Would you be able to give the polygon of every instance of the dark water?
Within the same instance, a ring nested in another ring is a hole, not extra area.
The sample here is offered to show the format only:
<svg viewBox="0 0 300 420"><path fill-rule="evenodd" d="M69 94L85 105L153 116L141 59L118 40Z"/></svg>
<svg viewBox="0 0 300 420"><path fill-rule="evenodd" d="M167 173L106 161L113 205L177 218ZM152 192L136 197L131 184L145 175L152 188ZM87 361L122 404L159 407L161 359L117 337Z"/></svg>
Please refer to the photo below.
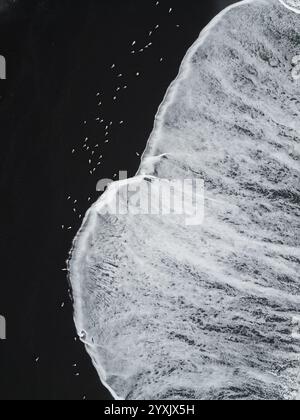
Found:
<svg viewBox="0 0 300 420"><path fill-rule="evenodd" d="M0 343L0 399L107 399L109 395L99 384L97 375L81 343L76 341L66 275L63 271L73 237L80 225L79 215L89 207L88 197L96 199L95 185L99 179L111 177L120 170L126 170L133 176L140 162L137 154L142 152L152 128L154 116L167 88L176 75L182 58L201 30L222 7L230 2L168 1L155 6L156 1L51 0L39 1L21 0L12 6L7 2L0 4L0 54L7 58L8 81L0 81L1 185L1 242L2 268L0 286L0 314L7 318L7 340ZM82 150L83 141L88 136L90 148L99 143L103 160L97 171L90 175L89 155ZM105 129L95 120L100 114L106 122L113 121L109 136L110 142L105 144ZM152 46L141 53L131 54L133 40L140 49L152 41ZM97 92L101 92L103 104L100 108ZM113 99L119 86L117 100Z"/></svg>

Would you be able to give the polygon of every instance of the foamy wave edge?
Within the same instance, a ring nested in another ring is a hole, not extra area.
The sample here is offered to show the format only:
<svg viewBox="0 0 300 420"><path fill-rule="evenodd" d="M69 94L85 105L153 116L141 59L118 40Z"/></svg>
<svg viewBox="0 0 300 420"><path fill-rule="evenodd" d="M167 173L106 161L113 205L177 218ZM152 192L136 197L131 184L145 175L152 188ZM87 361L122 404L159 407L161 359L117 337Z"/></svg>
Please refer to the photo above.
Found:
<svg viewBox="0 0 300 420"><path fill-rule="evenodd" d="M88 342L82 337L83 327L83 316L79 298L80 292L79 281L75 281L80 275L71 267L75 266L79 268L80 264L78 262L82 257L86 248L85 244L95 225L96 213L96 209L104 208L118 188L110 188L90 207L85 216L81 227L74 239L72 245L67 263L69 284L72 290L74 309L74 320L78 335L81 341L85 346L87 352L90 356L102 384L111 394L114 399L120 401L125 399L118 396L116 392L110 387L106 381L107 375L104 368L97 362L93 356L95 344ZM162 156L155 155L156 145L159 141L162 127L167 109L173 102L176 96L178 87L181 81L185 80L189 77L189 73L191 69L190 60L198 49L203 45L210 34L226 14L232 10L241 6L255 3L256 0L244 0L227 7L214 18L210 22L201 32L197 39L187 52L180 66L178 75L170 85L156 114L153 129L147 142L145 150L141 158L141 162L135 177L124 181L113 183L116 184L125 185L133 182L138 175L151 176L151 173L144 173L144 163L149 159L156 159ZM297 13L299 12L284 4L282 0L279 0L283 7L285 7ZM300 389L299 394L296 398L300 398ZM76 259L73 258L76 254Z"/></svg>

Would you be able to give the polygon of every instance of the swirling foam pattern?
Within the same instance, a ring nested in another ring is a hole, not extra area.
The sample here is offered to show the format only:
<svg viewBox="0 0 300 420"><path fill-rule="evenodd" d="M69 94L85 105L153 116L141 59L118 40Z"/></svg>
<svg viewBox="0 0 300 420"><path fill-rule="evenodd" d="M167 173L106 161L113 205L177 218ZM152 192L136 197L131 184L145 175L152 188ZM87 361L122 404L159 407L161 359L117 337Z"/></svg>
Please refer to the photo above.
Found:
<svg viewBox="0 0 300 420"><path fill-rule="evenodd" d="M116 216L104 214L117 195L123 197L124 183L114 184L87 213L84 223L75 240L70 266L70 273L74 296L76 326L103 382L119 399L205 399L212 400L245 399L258 400L299 398L300 350L299 334L300 274L299 196L300 116L300 81L293 77L293 57L300 55L300 17L276 0L255 0L243 2L224 11L202 33L185 58L178 77L169 90L156 118L156 122L137 177L127 182L139 183L145 174L165 179L203 178L206 186L205 219L203 225L187 227L182 217L135 215Z"/></svg>
<svg viewBox="0 0 300 420"><path fill-rule="evenodd" d="M293 11L297 13L300 13L300 0L280 0L286 7Z"/></svg>

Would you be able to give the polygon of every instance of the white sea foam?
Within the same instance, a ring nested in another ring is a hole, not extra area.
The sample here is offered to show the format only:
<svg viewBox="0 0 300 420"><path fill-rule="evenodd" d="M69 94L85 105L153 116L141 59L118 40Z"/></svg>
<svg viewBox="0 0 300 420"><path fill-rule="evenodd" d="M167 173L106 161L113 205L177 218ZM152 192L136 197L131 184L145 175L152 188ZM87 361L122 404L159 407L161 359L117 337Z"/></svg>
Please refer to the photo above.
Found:
<svg viewBox="0 0 300 420"><path fill-rule="evenodd" d="M281 0L279 1L289 9L297 13L300 13L300 0Z"/></svg>
<svg viewBox="0 0 300 420"><path fill-rule="evenodd" d="M102 212L122 189L125 183L110 186L107 192L91 207L75 240L70 265L70 276L73 288L76 327L103 382L117 399L299 399L299 377L300 345L297 321L300 307L299 232L300 81L293 78L293 57L300 54L300 17L276 0L250 0L228 8L205 29L185 58L178 77L169 90L158 113L153 131L136 178L127 182L137 183L147 175L165 179L202 178L206 184L206 214L204 225L190 227L185 225L183 216L167 217L148 215L106 215Z"/></svg>

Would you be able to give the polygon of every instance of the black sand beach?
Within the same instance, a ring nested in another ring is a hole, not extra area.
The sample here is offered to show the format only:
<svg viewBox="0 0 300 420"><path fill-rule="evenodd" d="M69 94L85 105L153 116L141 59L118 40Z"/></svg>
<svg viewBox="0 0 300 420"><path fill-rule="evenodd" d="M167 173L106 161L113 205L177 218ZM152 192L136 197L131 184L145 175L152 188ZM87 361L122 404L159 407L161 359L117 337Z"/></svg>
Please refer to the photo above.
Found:
<svg viewBox="0 0 300 420"><path fill-rule="evenodd" d="M183 57L202 29L218 11L231 2L164 1L156 7L156 1L76 0L21 1L0 11L0 54L7 59L7 80L0 82L1 182L1 242L2 268L0 286L0 313L7 319L7 341L0 341L0 400L57 400L108 399L110 395L101 386L95 370L83 346L76 337L72 316L72 303L69 297L66 262L73 238L81 223L79 215L85 213L91 202L97 200L96 183L100 178L111 178L122 169L133 176L139 165L139 160L153 126L154 116L170 83L176 76ZM99 144L99 155L103 154L102 162L91 175L88 154L81 148L87 136L90 147ZM108 144L105 129L99 122L100 115L110 126Z"/></svg>

